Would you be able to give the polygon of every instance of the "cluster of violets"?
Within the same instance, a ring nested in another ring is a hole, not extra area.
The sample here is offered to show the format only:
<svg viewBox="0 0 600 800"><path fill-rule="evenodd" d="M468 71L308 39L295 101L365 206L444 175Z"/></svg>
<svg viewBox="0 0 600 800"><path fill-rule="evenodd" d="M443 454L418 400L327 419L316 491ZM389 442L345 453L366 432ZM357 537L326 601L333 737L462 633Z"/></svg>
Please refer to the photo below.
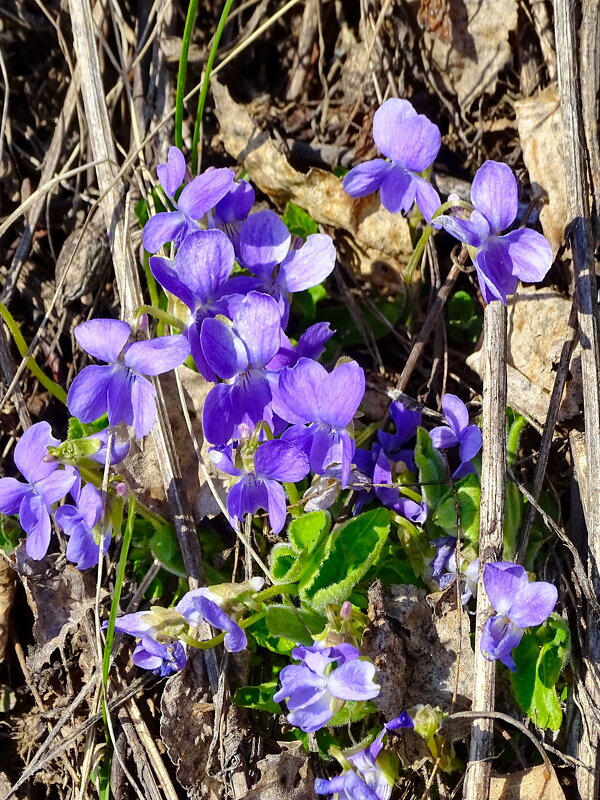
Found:
<svg viewBox="0 0 600 800"><path fill-rule="evenodd" d="M171 209L151 216L142 233L153 276L169 295L176 315L181 316L180 333L148 339L125 321L93 319L74 329L79 346L100 363L86 366L70 385L67 402L70 413L82 423L92 423L107 414L108 428L90 436L89 458L100 464L117 464L129 451L118 432L128 425L139 439L150 433L156 417L155 388L149 379L180 366L190 357L200 374L212 384L203 408L203 430L215 465L232 478L226 505L231 525L238 527L246 515L265 510L271 530L278 535L285 526L287 510L285 484L326 478L341 490L351 488L354 514L375 501L417 526L427 521L427 504L406 486L415 484L414 439L423 417L396 400L389 408L394 432L380 430L369 449L356 449L352 424L364 395L365 374L357 362L343 358L329 370L317 361L334 332L327 323L313 324L294 342L286 335L293 293L316 287L330 275L336 263L332 238L316 233L303 240L290 234L284 222L270 210L254 211L254 189L228 169L210 169L192 180L180 150L172 146L167 163L158 167L159 181ZM502 235L517 215L517 183L507 165L488 161L477 171L472 187L473 209L457 208L439 214L440 199L427 177L442 144L439 129L404 99L385 102L374 116L374 140L383 156L351 169L343 183L352 198L378 191L388 211L408 213L416 203L426 220L464 242L472 255L484 301L505 300L520 281L541 281L553 258L544 236L524 228ZM26 481L0 478L0 513L19 515L29 557L42 559L50 544L52 521L69 537L66 556L81 569L93 567L110 543L111 527L106 498L92 483L83 483L78 467L61 460L61 444L44 421L26 431L14 450L14 462ZM255 578L251 584L189 591L173 609L156 608L119 617L115 630L136 637L133 663L164 676L183 668L195 628L203 621L224 633L224 646L233 653L247 647L240 617L249 606L239 600L244 593L257 598L263 583ZM322 729L347 701L371 701L379 695L375 666L352 643L320 640L312 646L299 645L291 654L296 663L283 668L274 701L287 701L289 723L308 733ZM481 646L485 656L516 668L511 654L527 627L542 623L553 610L558 594L551 584L530 581L524 569L514 563L486 564L483 582L497 614L486 623ZM351 799L388 800L395 777L385 766L384 740L392 729L415 725L406 711L369 742L343 757L344 773L331 780L317 779L315 792ZM447 457L448 475L457 480L475 470L473 460L481 448L481 432L458 397L448 393L441 399L445 423L430 430L431 443ZM476 592L478 563L459 564L456 538L436 539L431 574L443 588L455 579L465 582L464 603ZM317 508L332 504L330 493Z"/></svg>

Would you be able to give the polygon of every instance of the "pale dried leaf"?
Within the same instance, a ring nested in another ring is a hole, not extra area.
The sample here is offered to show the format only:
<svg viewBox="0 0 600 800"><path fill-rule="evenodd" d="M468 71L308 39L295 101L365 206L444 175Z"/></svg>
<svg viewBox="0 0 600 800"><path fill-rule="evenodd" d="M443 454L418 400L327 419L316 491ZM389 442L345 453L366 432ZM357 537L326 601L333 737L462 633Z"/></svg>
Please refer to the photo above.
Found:
<svg viewBox="0 0 600 800"><path fill-rule="evenodd" d="M10 615L16 587L16 574L7 561L0 557L0 663L4 658L8 639Z"/></svg>
<svg viewBox="0 0 600 800"><path fill-rule="evenodd" d="M172 432L181 465L183 486L197 522L207 516L215 516L221 511L199 467L194 448L181 408L178 390L174 377L169 374L161 377L161 384L167 407L171 412ZM143 442L143 450L137 445L133 446L127 458L119 467L129 486L133 488L143 503L168 516L169 512L154 441L148 437ZM208 456L208 444L203 438L201 421L202 409L206 397L212 386L199 374L183 366L177 369L182 385L195 436L200 446L204 461L213 479L215 487L224 501L226 493L223 477L212 464Z"/></svg>
<svg viewBox="0 0 600 800"><path fill-rule="evenodd" d="M508 301L508 405L541 426L545 423L559 359L564 342L568 335L568 322L572 303L550 288L522 288ZM569 379L566 383L558 415L558 422L573 418L579 413L583 397L581 367L581 348L577 346L571 359ZM481 375L480 350L467 359L467 364Z"/></svg>
<svg viewBox="0 0 600 800"><path fill-rule="evenodd" d="M390 214L380 205L378 195L373 195L357 200L350 198L343 189L341 180L331 173L312 167L307 174L295 170L275 145L267 132L261 130L258 122L250 114L247 107L234 103L226 87L213 80L212 86L218 120L225 147L232 157L244 166L252 182L282 210L288 202L293 202L307 211L317 223L350 233L361 252L361 272L369 272L375 264L383 261L399 272L409 259L412 249L409 227L405 218L398 214Z"/></svg>
<svg viewBox="0 0 600 800"><path fill-rule="evenodd" d="M512 51L509 42L509 34L516 29L518 0L447 0L445 22L450 21L451 36L440 37L437 33L424 32L422 52L443 91L452 95L463 110L467 111L482 94L494 92L500 71L508 64L512 57Z"/></svg>
<svg viewBox="0 0 600 800"><path fill-rule="evenodd" d="M564 800L564 794L555 774L549 772L543 764L522 771L505 775L492 775L489 796L490 800Z"/></svg>
<svg viewBox="0 0 600 800"><path fill-rule="evenodd" d="M547 198L547 202L540 211L540 220L544 234L549 241L555 256L563 241L565 225L568 219L566 195L566 184L562 143L562 119L557 86L552 84L535 97L531 97L515 103L516 119L523 152L523 158L534 190Z"/></svg>
<svg viewBox="0 0 600 800"><path fill-rule="evenodd" d="M261 772L260 781L252 790L242 796L239 800L315 800L314 783L315 777L301 742L287 743L283 742L278 744L282 749L281 753L268 755L257 764Z"/></svg>

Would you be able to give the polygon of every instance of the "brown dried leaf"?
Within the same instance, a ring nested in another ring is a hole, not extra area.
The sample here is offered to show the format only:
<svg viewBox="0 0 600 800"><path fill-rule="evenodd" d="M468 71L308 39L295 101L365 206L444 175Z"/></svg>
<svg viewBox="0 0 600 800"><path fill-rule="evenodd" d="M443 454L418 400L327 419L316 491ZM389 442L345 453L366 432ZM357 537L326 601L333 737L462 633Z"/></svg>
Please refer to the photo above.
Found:
<svg viewBox="0 0 600 800"><path fill-rule="evenodd" d="M183 478L183 485L196 521L220 513L220 509L199 467L195 452L181 408L179 395L175 378L170 374L161 377L161 384L167 407L171 412L170 416L174 440L177 447ZM136 445L119 468L126 480L143 502L160 513L169 514L164 487L152 437L146 437L142 450ZM183 366L177 369L182 385L195 436L201 448L203 459L224 502L225 492L223 478L214 467L208 456L208 445L203 439L201 419L202 409L206 397L212 386L199 374Z"/></svg>
<svg viewBox="0 0 600 800"><path fill-rule="evenodd" d="M562 146L562 120L557 85L551 85L536 96L515 103L517 127L523 151L523 158L533 186L547 197L548 201L540 211L540 219L544 234L549 241L555 256L563 241L565 225L568 219L566 195L566 184Z"/></svg>
<svg viewBox="0 0 600 800"><path fill-rule="evenodd" d="M287 743L287 742L278 743L282 750L280 754L270 754L257 763L261 773L261 779L254 788L242 796L239 800L314 800L314 783L315 777L301 742Z"/></svg>
<svg viewBox="0 0 600 800"><path fill-rule="evenodd" d="M4 658L8 639L10 614L14 596L16 589L16 574L7 561L0 557L0 663Z"/></svg>
<svg viewBox="0 0 600 800"><path fill-rule="evenodd" d="M358 248L362 250L361 272L368 273L372 264L383 261L401 273L412 252L409 227L405 218L398 214L390 214L381 205L376 194L355 201L344 192L341 180L329 172L312 167L307 174L295 170L278 150L267 132L261 131L258 121L253 118L246 107L234 102L225 86L213 80L212 87L218 121L226 150L244 167L252 181L282 210L288 202L293 202L307 211L313 219L319 223L351 234Z"/></svg>
<svg viewBox="0 0 600 800"><path fill-rule="evenodd" d="M491 800L564 800L565 795L555 775L550 773L543 764L522 771L505 775L492 775L489 796Z"/></svg>
<svg viewBox="0 0 600 800"><path fill-rule="evenodd" d="M214 776L219 772L219 765L212 763L211 751L214 723L214 708L201 652L192 650L185 669L167 680L161 701L160 734L171 760L176 767L177 779L187 791L189 800L221 800L224 796L224 784Z"/></svg>
<svg viewBox="0 0 600 800"><path fill-rule="evenodd" d="M33 634L36 643L30 650L28 657L28 665L33 672L40 671L44 665L49 662L54 649L63 647L67 636L75 633L88 612L94 607L96 593L95 574L89 571L82 572L69 564L62 564L57 568L57 556L46 557L43 561L35 561L27 557L23 544L17 548L15 566L22 580L28 602L34 616ZM79 664L89 672L93 667L95 658L92 650L87 651L83 647Z"/></svg>
<svg viewBox="0 0 600 800"><path fill-rule="evenodd" d="M492 93L495 89L500 71L509 63L512 53L508 38L510 32L516 29L518 0L449 0L445 9L438 9L435 18L441 26L451 24L451 36L440 36L436 27L433 33L424 32L422 52L437 80L445 92L452 96L466 113L476 99L485 93ZM429 6L435 5L430 1Z"/></svg>
<svg viewBox="0 0 600 800"><path fill-rule="evenodd" d="M563 344L568 334L568 323L572 303L550 288L522 288L508 301L508 404L527 418L541 425L545 422L555 378L555 366L558 362ZM581 366L581 351L578 345L574 351L570 367L570 378L566 384L558 416L558 422L573 418L579 413L583 397ZM467 364L481 375L480 350L467 359Z"/></svg>

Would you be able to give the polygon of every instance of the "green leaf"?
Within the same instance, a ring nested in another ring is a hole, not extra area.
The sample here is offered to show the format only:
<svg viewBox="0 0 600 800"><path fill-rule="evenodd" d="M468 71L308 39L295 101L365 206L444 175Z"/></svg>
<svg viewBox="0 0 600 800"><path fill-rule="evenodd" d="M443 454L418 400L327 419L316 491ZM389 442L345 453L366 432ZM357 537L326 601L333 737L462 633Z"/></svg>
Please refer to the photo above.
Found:
<svg viewBox="0 0 600 800"><path fill-rule="evenodd" d="M418 528L406 518L396 516L395 521L398 527L398 537L403 549L407 556L411 568L415 576L419 576L423 577L425 572L425 565L430 563L434 553L433 547L430 543L426 532L422 529Z"/></svg>
<svg viewBox="0 0 600 800"><path fill-rule="evenodd" d="M448 472L447 465L442 456L434 447L427 431L422 428L417 428L417 438L414 456L419 475L419 480L424 498L427 503L430 513L434 512L447 494Z"/></svg>
<svg viewBox="0 0 600 800"><path fill-rule="evenodd" d="M288 656L297 645L297 642L280 635L273 635L269 629L265 616L253 623L246 631L254 640L259 647L264 648L278 654ZM264 659L264 654L262 654L260 659Z"/></svg>
<svg viewBox="0 0 600 800"><path fill-rule="evenodd" d="M323 533L329 530L330 524L330 519L328 514L324 511L314 511L293 520L289 525L288 536L291 545L299 552L304 550L310 552L314 550L321 540Z"/></svg>
<svg viewBox="0 0 600 800"><path fill-rule="evenodd" d="M513 652L517 670L512 676L512 683L516 698L524 711L538 727L559 730L562 720L562 710L556 688L556 684L569 657L570 645L570 634L566 624L557 614L553 614L544 625L526 632L520 644Z"/></svg>
<svg viewBox="0 0 600 800"><path fill-rule="evenodd" d="M525 501L516 484L509 480L506 485L504 508L503 554L504 561L512 561L515 554L519 532L521 527L524 503Z"/></svg>
<svg viewBox="0 0 600 800"><path fill-rule="evenodd" d="M324 611L328 604L340 605L349 597L352 591L378 557L389 533L390 527L390 512L382 507L355 517L332 531L324 540L314 558L317 568L299 581L300 599L320 612Z"/></svg>
<svg viewBox="0 0 600 800"><path fill-rule="evenodd" d="M327 727L342 727L354 722L360 721L369 715L377 711L377 707L370 701L347 701L344 705L327 723Z"/></svg>
<svg viewBox="0 0 600 800"><path fill-rule="evenodd" d="M69 418L67 439L81 439L103 430L108 427L108 418L106 414L97 420L91 423L84 424L74 417Z"/></svg>
<svg viewBox="0 0 600 800"><path fill-rule="evenodd" d="M269 560L272 573L276 581L285 582L295 582L300 579L307 580L317 567L314 556L315 551L322 540L328 534L330 523L330 516L324 511L315 511L293 519L289 527L288 533L289 543L279 543L273 547L269 556Z"/></svg>
<svg viewBox="0 0 600 800"><path fill-rule="evenodd" d="M150 548L153 555L160 563L163 568L176 575L182 577L187 575L175 533L173 529L164 527L155 532L150 542Z"/></svg>
<svg viewBox="0 0 600 800"><path fill-rule="evenodd" d="M269 633L274 637L283 637L297 644L313 645L313 633L318 634L323 630L326 624L326 618L304 609L299 609L292 606L274 604L267 607L265 622Z"/></svg>
<svg viewBox="0 0 600 800"><path fill-rule="evenodd" d="M480 486L478 476L469 474L457 482L454 487L454 492L447 493L435 512L431 517L431 521L449 535L457 536L459 524L457 509L460 513L460 527L463 536L475 545L478 541L479 530Z"/></svg>
<svg viewBox="0 0 600 800"><path fill-rule="evenodd" d="M293 203L288 202L283 217L283 221L292 235L293 234L305 238L310 235L318 232L318 225L310 216L306 211Z"/></svg>
<svg viewBox="0 0 600 800"><path fill-rule="evenodd" d="M270 681L256 686L245 686L241 687L235 692L234 701L238 706L270 712L271 713L280 714L282 710L279 704L273 701L273 695L277 692L278 681Z"/></svg>
<svg viewBox="0 0 600 800"><path fill-rule="evenodd" d="M18 545L20 539L24 533L18 522L18 518L14 516L12 517L0 514L0 551L6 555L11 555Z"/></svg>

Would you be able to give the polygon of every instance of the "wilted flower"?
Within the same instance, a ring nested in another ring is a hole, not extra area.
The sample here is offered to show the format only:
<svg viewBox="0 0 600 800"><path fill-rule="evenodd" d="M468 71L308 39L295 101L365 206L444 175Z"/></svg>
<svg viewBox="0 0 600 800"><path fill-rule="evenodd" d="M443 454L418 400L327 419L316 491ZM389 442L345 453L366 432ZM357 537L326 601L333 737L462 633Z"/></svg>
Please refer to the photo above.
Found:
<svg viewBox="0 0 600 800"><path fill-rule="evenodd" d="M507 295L514 293L520 280L533 283L543 280L552 263L552 250L544 236L537 232L526 228L515 230L505 235L499 235L515 221L518 209L518 189L516 179L507 164L487 160L476 172L471 189L471 199L475 208L469 221L452 215L442 215L435 219L446 231L475 250L474 260L482 296L487 303L497 299L506 304Z"/></svg>
<svg viewBox="0 0 600 800"><path fill-rule="evenodd" d="M423 115L419 115L408 100L393 98L383 103L375 113L373 121L373 138L378 148L390 161L375 159L352 168L345 177L343 183L345 191L352 197L362 197L379 190L382 204L388 211L408 213L415 202L428 222L440 205L439 196L430 184L417 174L428 169L436 158L441 144L441 137L438 127Z"/></svg>
<svg viewBox="0 0 600 800"><path fill-rule="evenodd" d="M516 665L511 654L513 649L519 644L524 634L524 629L544 622L552 612L557 602L558 592L554 585L541 581L530 582L527 572L522 566L509 562L498 562L485 565L483 579L490 602L497 614L486 621L482 634L481 651L488 660L500 659L511 671L516 671Z"/></svg>

